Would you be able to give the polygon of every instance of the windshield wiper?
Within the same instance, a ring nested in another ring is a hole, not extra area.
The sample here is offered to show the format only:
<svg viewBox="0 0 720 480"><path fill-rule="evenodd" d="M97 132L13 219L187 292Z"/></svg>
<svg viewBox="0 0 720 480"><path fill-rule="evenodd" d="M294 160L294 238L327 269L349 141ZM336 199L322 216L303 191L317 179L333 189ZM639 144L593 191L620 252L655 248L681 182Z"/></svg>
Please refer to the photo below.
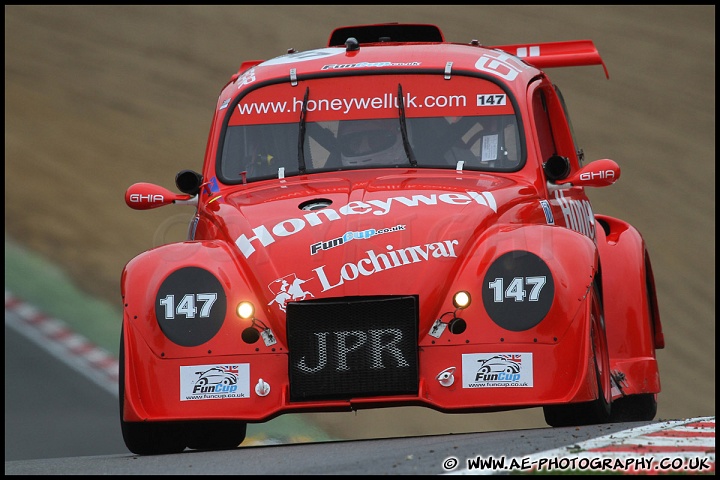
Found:
<svg viewBox="0 0 720 480"><path fill-rule="evenodd" d="M307 87L302 105L299 126L298 151L298 158L299 170L301 174L305 174L306 170L304 150L304 144L306 128L306 120L307 108L309 93L309 87Z"/></svg>
<svg viewBox="0 0 720 480"><path fill-rule="evenodd" d="M407 131L404 103L401 83L398 86L398 97L399 117L403 142L404 149L412 167L417 167L417 161L415 157L411 146L409 142Z"/></svg>

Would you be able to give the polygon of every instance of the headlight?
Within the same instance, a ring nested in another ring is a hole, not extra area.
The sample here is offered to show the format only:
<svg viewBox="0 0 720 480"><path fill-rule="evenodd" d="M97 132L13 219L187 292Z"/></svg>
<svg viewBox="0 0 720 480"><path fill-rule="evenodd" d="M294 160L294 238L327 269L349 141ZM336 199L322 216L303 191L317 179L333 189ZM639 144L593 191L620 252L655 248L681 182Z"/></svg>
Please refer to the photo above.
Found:
<svg viewBox="0 0 720 480"><path fill-rule="evenodd" d="M458 291L453 297L453 304L456 308L461 309L467 308L471 302L471 297L469 293L465 291Z"/></svg>
<svg viewBox="0 0 720 480"><path fill-rule="evenodd" d="M254 317L254 313L255 309L253 303L246 301L242 301L237 307L236 311L239 317L243 319L250 319Z"/></svg>

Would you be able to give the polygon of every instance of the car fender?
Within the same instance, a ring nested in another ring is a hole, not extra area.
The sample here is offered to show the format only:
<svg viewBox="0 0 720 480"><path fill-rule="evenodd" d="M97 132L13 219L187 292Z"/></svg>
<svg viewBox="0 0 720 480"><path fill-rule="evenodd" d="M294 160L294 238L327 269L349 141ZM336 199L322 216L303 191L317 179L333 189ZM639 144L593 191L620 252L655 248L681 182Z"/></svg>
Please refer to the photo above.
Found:
<svg viewBox="0 0 720 480"><path fill-rule="evenodd" d="M656 393L660 391L660 382L655 350L664 347L664 341L655 292L655 285L646 244L640 232L628 223L606 215L596 215L596 220L601 227L597 229L597 243L601 261L603 300L611 368L622 393L626 394L647 393Z"/></svg>
<svg viewBox="0 0 720 480"><path fill-rule="evenodd" d="M475 300L467 310L461 313L472 327L474 318L489 318L492 322L485 322L482 329L469 328L463 340L479 344L499 342L521 342L530 341L543 344L555 344L568 334L570 327L592 286L593 278L598 268L598 256L594 242L588 237L571 230L551 225L530 225L520 226L498 225L489 228L481 234L475 244L464 255L464 261L455 278L448 286L446 305L450 302L452 293L462 290L472 292ZM493 304L492 297L503 293L493 289L499 277L503 277L505 290L513 279L525 280L525 297L514 299L505 292L505 298L495 297L497 303ZM548 275L547 284L540 292L539 301L529 301L532 286L526 280L539 275Z"/></svg>
<svg viewBox="0 0 720 480"><path fill-rule="evenodd" d="M250 353L251 347L244 343L239 347L234 342L250 324L251 320L240 319L234 310L241 301L252 301L256 306L264 304L259 293L260 287L244 274L232 244L219 240L189 241L164 245L142 253L129 262L124 268L121 281L121 290L123 298L125 328L136 330L129 338L142 338L155 356L166 358L176 358L207 354L208 345L212 345L213 354L243 354L245 346ZM276 340L284 342L284 333L274 328L280 335Z"/></svg>
<svg viewBox="0 0 720 480"><path fill-rule="evenodd" d="M468 329L458 339L472 344L545 345L562 351L562 359L552 377L538 382L538 395L551 395L550 391L540 393L540 384L554 385L554 392L559 391L559 383L563 381L564 401L587 401L596 397L597 391L590 334L590 297L599 267L599 257L596 246L592 239L573 230L551 225L530 225L520 226L498 225L486 230L479 240L451 290L455 291L472 282L482 282L483 297L487 297L488 280L495 280L493 269L509 255L526 252L536 257L549 268L552 277L553 297L548 311L532 327L512 330L515 325L527 321L537 313L536 309L519 311L523 302L506 302L499 310L507 313L499 318L489 309L486 301L480 302L484 311L477 314L475 302L462 316L467 319ZM477 315L491 320L482 322L482 328L474 328ZM521 267L510 272L510 277L526 275Z"/></svg>

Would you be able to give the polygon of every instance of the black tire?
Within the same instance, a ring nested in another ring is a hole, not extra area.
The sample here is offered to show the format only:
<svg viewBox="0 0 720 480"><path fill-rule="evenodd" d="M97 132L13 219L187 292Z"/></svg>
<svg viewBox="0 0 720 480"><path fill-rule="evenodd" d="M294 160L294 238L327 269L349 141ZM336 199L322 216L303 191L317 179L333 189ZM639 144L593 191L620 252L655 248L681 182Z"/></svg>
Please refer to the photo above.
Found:
<svg viewBox="0 0 720 480"><path fill-rule="evenodd" d="M184 429L182 422L126 422L123 417L125 376L124 359L124 335L121 331L119 357L119 409L122 435L126 446L132 453L140 455L150 455L179 453L185 450Z"/></svg>
<svg viewBox="0 0 720 480"><path fill-rule="evenodd" d="M186 443L189 448L199 450L220 450L233 449L239 446L245 439L247 427L247 423L240 421L197 421L197 422L186 422Z"/></svg>
<svg viewBox="0 0 720 480"><path fill-rule="evenodd" d="M612 409L611 422L617 422L650 421L655 418L657 411L657 398L656 394L650 393L648 394L636 394L626 396L614 401L612 405Z"/></svg>
<svg viewBox="0 0 720 480"><path fill-rule="evenodd" d="M597 399L587 402L568 404L544 406L543 411L545 420L550 426L557 427L575 426L607 423L611 421L611 403L609 395L611 387L609 357L602 304L598 285L596 280L593 290L591 318L591 343L595 360L595 371L599 394Z"/></svg>

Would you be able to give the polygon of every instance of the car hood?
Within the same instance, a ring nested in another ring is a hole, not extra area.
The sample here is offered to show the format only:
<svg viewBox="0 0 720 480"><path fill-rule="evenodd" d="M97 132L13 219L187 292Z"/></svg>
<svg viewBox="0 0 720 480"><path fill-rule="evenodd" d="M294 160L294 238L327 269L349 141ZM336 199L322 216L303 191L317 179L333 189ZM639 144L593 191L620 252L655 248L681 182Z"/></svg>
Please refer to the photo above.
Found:
<svg viewBox="0 0 720 480"><path fill-rule="evenodd" d="M535 190L509 179L477 174L470 175L433 171L433 175L390 172L379 176L376 169L370 173L352 172L357 174L340 177L330 175L292 178L270 184L247 185L218 199L214 206L221 226L238 249L240 261L258 295L284 309L284 300L361 295L424 294L442 288L474 247L478 235L497 222L515 205L527 201Z"/></svg>

